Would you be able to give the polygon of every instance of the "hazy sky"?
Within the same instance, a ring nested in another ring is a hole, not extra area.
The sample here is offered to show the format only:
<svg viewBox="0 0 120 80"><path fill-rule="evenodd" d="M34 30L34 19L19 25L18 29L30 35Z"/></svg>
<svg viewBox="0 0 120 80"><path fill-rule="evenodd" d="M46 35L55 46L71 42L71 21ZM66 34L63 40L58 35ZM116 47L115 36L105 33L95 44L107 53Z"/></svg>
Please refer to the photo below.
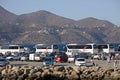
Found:
<svg viewBox="0 0 120 80"><path fill-rule="evenodd" d="M113 24L120 25L120 0L0 0L0 6L1 6L9 11L18 15L32 12L41 10L45 10L61 16L69 18L76 20L78 20L88 17L92 17L104 20L107 20L113 23Z"/></svg>

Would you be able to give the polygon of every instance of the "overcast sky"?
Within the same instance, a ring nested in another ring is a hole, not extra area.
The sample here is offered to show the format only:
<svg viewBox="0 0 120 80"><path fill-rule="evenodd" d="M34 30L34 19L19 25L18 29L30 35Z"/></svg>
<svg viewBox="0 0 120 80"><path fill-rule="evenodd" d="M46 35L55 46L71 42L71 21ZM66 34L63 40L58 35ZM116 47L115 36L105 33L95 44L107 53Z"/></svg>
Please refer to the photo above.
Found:
<svg viewBox="0 0 120 80"><path fill-rule="evenodd" d="M107 20L113 23L113 24L120 25L120 0L0 0L0 6L1 6L11 12L18 15L28 13L35 12L33 11L45 10L51 12L60 16L66 17L71 19L78 20L88 17L93 17L98 19Z"/></svg>

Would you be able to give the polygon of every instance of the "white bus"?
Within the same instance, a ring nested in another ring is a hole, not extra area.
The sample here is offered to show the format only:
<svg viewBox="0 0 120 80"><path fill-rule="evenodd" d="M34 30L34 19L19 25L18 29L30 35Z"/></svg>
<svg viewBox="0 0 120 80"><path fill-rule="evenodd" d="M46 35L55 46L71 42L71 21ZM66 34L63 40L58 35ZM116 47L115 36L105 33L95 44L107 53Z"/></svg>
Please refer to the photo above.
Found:
<svg viewBox="0 0 120 80"><path fill-rule="evenodd" d="M115 52L114 45L110 44L97 44L98 49L98 53L103 52L107 53L111 53Z"/></svg>
<svg viewBox="0 0 120 80"><path fill-rule="evenodd" d="M41 52L45 53L49 52L47 53L55 52L59 52L59 48L58 45L52 44L53 45L47 44L36 44L35 47L35 52Z"/></svg>
<svg viewBox="0 0 120 80"><path fill-rule="evenodd" d="M71 55L74 53L74 54L77 53L92 53L90 54L98 53L98 50L96 45L94 44L67 44L66 47L66 51L67 49L66 54Z"/></svg>
<svg viewBox="0 0 120 80"><path fill-rule="evenodd" d="M17 52L19 53L20 52L25 52L25 47L24 47L20 45L3 45L1 46L0 47L0 53L5 54L9 52L10 53L14 52L12 53Z"/></svg>

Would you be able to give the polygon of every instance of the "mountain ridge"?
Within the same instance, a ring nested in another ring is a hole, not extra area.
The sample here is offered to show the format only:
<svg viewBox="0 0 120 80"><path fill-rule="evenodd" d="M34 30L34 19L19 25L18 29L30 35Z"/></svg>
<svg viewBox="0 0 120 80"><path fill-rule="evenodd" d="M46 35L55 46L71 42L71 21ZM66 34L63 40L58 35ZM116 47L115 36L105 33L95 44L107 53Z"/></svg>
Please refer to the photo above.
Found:
<svg viewBox="0 0 120 80"><path fill-rule="evenodd" d="M30 13L20 15L16 15L8 11L1 7L0 6L0 10L1 11L5 13L0 13L0 44L4 44L8 43L17 44L25 43L29 44L44 43L104 43L115 42L119 42L120 40L119 34L120 32L120 28L114 24L108 21L104 20L97 19L92 17L88 17L83 19L77 20L75 20L63 17L47 11L43 10L38 11Z"/></svg>

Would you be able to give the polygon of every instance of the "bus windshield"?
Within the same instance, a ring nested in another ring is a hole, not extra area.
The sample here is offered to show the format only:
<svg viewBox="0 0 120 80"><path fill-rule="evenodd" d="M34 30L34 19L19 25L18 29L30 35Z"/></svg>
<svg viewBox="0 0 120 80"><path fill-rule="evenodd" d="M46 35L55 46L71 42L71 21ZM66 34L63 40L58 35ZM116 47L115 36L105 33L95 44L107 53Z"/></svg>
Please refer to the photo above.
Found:
<svg viewBox="0 0 120 80"><path fill-rule="evenodd" d="M70 49L92 49L92 46L90 45L68 45L67 47Z"/></svg>
<svg viewBox="0 0 120 80"><path fill-rule="evenodd" d="M114 48L114 47L111 43L109 46L111 49Z"/></svg>
<svg viewBox="0 0 120 80"><path fill-rule="evenodd" d="M53 49L58 49L58 45L53 45Z"/></svg>
<svg viewBox="0 0 120 80"><path fill-rule="evenodd" d="M98 49L107 49L108 47L108 45L98 45Z"/></svg>

